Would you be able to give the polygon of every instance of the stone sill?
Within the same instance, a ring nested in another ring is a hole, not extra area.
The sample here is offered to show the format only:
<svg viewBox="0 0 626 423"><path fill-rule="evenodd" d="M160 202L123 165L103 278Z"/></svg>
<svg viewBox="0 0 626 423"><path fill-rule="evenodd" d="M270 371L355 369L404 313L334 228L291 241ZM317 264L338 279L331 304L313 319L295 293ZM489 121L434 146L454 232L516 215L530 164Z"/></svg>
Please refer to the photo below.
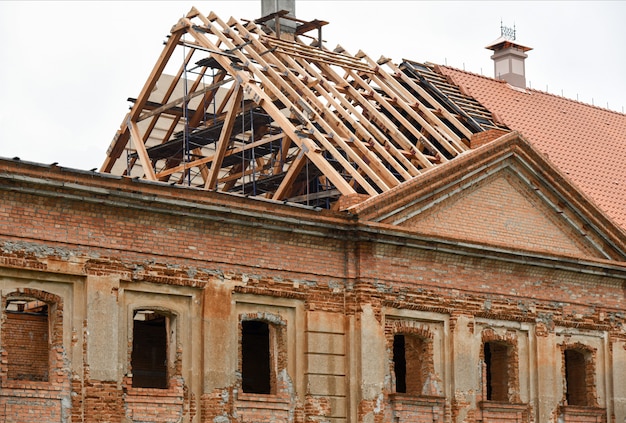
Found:
<svg viewBox="0 0 626 423"><path fill-rule="evenodd" d="M585 419L585 421L606 422L606 409L598 407L588 406L579 406L570 405L566 406L560 406L560 414L566 418L566 422L568 417L582 417L593 418L593 420Z"/></svg>
<svg viewBox="0 0 626 423"><path fill-rule="evenodd" d="M183 402L183 393L181 389L163 388L165 389L157 388L127 388L125 395L127 402L144 402L146 397L153 398L158 397L159 401L168 399L168 402L178 401Z"/></svg>
<svg viewBox="0 0 626 423"><path fill-rule="evenodd" d="M431 406L444 406L445 402L445 397L439 396L415 395L406 394L402 393L393 393L388 395L391 402L410 405Z"/></svg>
<svg viewBox="0 0 626 423"><path fill-rule="evenodd" d="M238 407L247 408L283 409L288 411L291 402L289 397L281 396L274 394L264 394L242 393L238 393L237 399Z"/></svg>
<svg viewBox="0 0 626 423"><path fill-rule="evenodd" d="M482 410L507 412L505 411L514 412L520 412L528 410L528 404L519 404L502 401L480 401L480 407Z"/></svg>

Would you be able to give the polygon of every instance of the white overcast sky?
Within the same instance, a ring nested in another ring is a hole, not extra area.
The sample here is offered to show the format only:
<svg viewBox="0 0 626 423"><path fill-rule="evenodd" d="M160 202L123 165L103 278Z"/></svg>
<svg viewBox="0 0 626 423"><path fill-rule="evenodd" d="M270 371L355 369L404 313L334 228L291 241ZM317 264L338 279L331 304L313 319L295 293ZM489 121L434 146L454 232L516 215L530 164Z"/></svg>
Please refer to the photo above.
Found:
<svg viewBox="0 0 626 423"><path fill-rule="evenodd" d="M84 169L100 168L112 138L128 110L127 97L137 97L159 55L171 27L194 6L206 15L212 10L226 21L229 17L253 19L261 15L260 1L178 1L53 2L0 1L0 156L44 163L58 162L62 166ZM402 58L448 65L493 77L492 52L483 48L500 35L500 22L517 28L517 42L532 48L526 61L527 80L531 87L623 113L626 103L626 1L485 2L463 1L328 1L296 0L296 15L301 19L320 19L330 22L323 29L323 37L332 49L339 43L352 55L360 49L375 59L384 54L398 63Z"/></svg>

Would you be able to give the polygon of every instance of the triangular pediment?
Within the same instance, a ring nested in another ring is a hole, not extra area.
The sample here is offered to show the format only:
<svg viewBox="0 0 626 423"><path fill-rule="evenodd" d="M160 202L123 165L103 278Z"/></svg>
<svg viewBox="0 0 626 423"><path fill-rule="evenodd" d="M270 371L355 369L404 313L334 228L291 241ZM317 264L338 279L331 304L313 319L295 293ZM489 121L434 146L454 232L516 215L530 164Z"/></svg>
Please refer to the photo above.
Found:
<svg viewBox="0 0 626 423"><path fill-rule="evenodd" d="M433 237L438 237L515 250L534 251L551 254L590 258L625 260L624 233L529 144L515 132L504 137L417 178L394 191L369 200L351 209L363 221L369 221L392 226Z"/></svg>

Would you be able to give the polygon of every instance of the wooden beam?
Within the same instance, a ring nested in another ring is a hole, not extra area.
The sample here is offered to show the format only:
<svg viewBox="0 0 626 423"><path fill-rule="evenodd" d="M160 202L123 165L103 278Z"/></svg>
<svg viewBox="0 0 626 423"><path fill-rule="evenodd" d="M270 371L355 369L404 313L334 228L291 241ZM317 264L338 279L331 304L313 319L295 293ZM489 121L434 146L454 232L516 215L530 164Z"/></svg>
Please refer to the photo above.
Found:
<svg viewBox="0 0 626 423"><path fill-rule="evenodd" d="M386 129L388 136L396 142L399 146L408 151L414 152L417 160L423 168L427 168L432 167L432 163L425 157L421 153L417 148L385 115L380 112L374 104L360 92L350 84L347 84L345 78L336 73L329 65L321 65L321 68L324 72L326 78L334 82L338 86L343 86L347 96L368 112L370 116L366 120L374 123ZM420 133L417 139L424 138Z"/></svg>
<svg viewBox="0 0 626 423"><path fill-rule="evenodd" d="M346 171L371 195L379 193L363 176L359 171L361 170L376 183L381 192L390 188L381 176L372 170L361 156L355 152L351 146L314 110L301 110L300 104L303 96L313 103L317 101L307 86L298 79L296 75L287 68L271 53L261 56L252 46L258 49L264 49L263 45L250 34L246 36L251 42L246 44L238 34L231 34L233 40L244 45L243 49L260 65L264 68L268 76L253 66L249 67L253 74L263 82L263 86L273 91L284 105L289 105L288 109L293 113L298 112L300 116L299 120L306 123L306 129L311 132L311 136L332 155L334 159L342 163ZM326 138L321 132L305 114L310 114L314 117L313 121L324 129L326 134L334 136L333 141L346 153L350 160L354 161L358 168L353 167ZM274 58L274 63L280 70L282 67L282 74L278 74L267 61L268 56ZM235 27L244 34L248 32L240 23L234 23ZM295 88L284 80L283 75L290 79ZM324 109L324 105L318 104L318 110ZM289 99L298 99L295 103ZM219 24L225 25L218 19ZM243 53L239 52L244 59Z"/></svg>
<svg viewBox="0 0 626 423"><path fill-rule="evenodd" d="M392 92L398 96L397 98L402 100L399 104L402 109L423 126L432 128L447 136L455 151L451 151L452 155L468 150L460 140L461 138L419 101L391 75L385 72L378 66L376 76L372 78L378 82L384 81L384 85L387 93ZM363 53L362 57L372 66L377 65L374 61ZM416 103L419 109L429 120L421 117L413 108ZM442 105L435 103L440 106L444 109Z"/></svg>
<svg viewBox="0 0 626 423"><path fill-rule="evenodd" d="M167 63L184 31L182 27L180 29L172 33L168 39L163 50L160 55L137 99L137 101L133 106L130 113L130 120L136 122L139 118L140 114L144 106L155 86Z"/></svg>
<svg viewBox="0 0 626 423"><path fill-rule="evenodd" d="M196 97L213 91L220 86L229 82L233 81L233 78L230 78L214 83L198 91L191 93L190 95L178 98L152 110L143 114L139 117L137 121L141 121L150 117L157 115L177 106ZM194 114L201 110L197 109ZM204 113L200 113L201 116Z"/></svg>
<svg viewBox="0 0 626 423"><path fill-rule="evenodd" d="M153 167L137 125L136 122L129 119L128 125L130 132L132 141L135 141L135 148L137 152L138 156L146 177L148 180L155 181L157 180Z"/></svg>
<svg viewBox="0 0 626 423"><path fill-rule="evenodd" d="M296 158L291 164L288 171L283 180L273 195L272 198L276 200L282 200L288 195L289 191L292 187L295 180L302 170L306 162L306 150L301 150Z"/></svg>
<svg viewBox="0 0 626 423"><path fill-rule="evenodd" d="M318 150L317 146L309 139L299 137L294 126L282 113L264 91L241 70L234 69L232 72L236 73L242 81L242 85L253 100L263 108L278 124L289 137L300 146L305 144L310 152ZM347 171L370 193L375 194L376 192L369 184L331 144L327 142L317 129L313 128L313 136L332 152L335 159L342 164ZM355 191L337 171L319 155L312 154L310 158L329 178L343 193L354 193ZM255 76L261 80L264 88L270 90L282 104L288 108L296 108L293 104L281 90L275 87L273 82L269 79L256 67L251 66L249 71L254 72ZM236 54L245 62L249 60L240 50L236 48L232 41L212 25L209 29L216 35ZM213 49L213 44L205 36L190 29L190 33L199 42ZM254 58L259 64L264 64L272 75L274 80L282 79L257 53ZM243 40L232 30L229 34L238 43L245 44ZM281 88L285 88L293 97L297 96L293 88L281 84ZM216 16L215 22L224 27L228 27ZM216 57L217 61L226 59ZM224 66L228 67L228 63L224 62Z"/></svg>
<svg viewBox="0 0 626 423"><path fill-rule="evenodd" d="M350 103L345 98L333 85L329 83L327 78L317 72L314 67L310 65L303 59L296 60L284 54L280 54L283 60L302 74L310 74L313 79L320 81L316 87L316 91L322 95L352 127L356 129L355 137L362 140L369 145L406 180L407 180L420 173L417 168L398 151L395 146ZM396 186L397 182L390 182ZM387 172L386 167L383 172Z"/></svg>
<svg viewBox="0 0 626 423"><path fill-rule="evenodd" d="M240 109L240 105L243 95L243 91L239 83L237 83L234 94L230 97L229 108L216 147L216 151L214 159L205 184L205 189L215 189L223 158L227 148L230 143L230 138L235 120Z"/></svg>

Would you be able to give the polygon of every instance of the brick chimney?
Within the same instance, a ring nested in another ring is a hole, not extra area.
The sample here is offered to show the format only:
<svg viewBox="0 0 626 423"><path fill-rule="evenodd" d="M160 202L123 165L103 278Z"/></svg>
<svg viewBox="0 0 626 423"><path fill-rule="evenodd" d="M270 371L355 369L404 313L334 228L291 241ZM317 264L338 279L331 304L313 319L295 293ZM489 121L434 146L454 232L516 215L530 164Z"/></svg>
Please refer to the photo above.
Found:
<svg viewBox="0 0 626 423"><path fill-rule="evenodd" d="M506 27L501 26L501 36L485 48L495 51L491 58L494 62L494 77L507 82L513 86L526 89L525 64L525 59L529 56L525 53L533 48L523 46L515 41L515 28L511 29Z"/></svg>

